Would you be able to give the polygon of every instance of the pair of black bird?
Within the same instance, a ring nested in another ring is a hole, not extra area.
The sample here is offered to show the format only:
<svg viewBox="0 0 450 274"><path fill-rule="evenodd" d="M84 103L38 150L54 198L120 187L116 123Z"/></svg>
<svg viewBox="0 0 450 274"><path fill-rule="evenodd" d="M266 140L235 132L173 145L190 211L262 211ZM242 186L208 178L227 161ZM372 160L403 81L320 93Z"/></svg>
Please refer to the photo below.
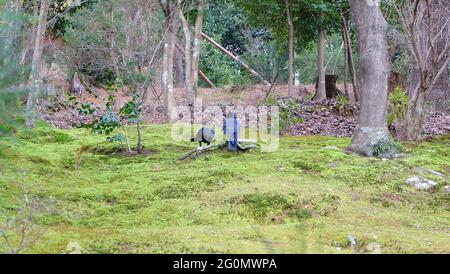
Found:
<svg viewBox="0 0 450 274"><path fill-rule="evenodd" d="M229 151L237 151L238 147L238 138L240 130L240 126L237 117L236 113L230 111L225 118L224 116L223 127L223 131L226 137L227 141L227 146ZM204 142L209 146L215 137L215 132L214 128L202 127L197 133L195 137L191 139L191 142L199 142L200 148Z"/></svg>
<svg viewBox="0 0 450 274"><path fill-rule="evenodd" d="M203 128L198 131L195 137L191 139L191 142L199 142L200 146L201 147L203 143L205 143L209 146L214 139L215 135L215 130L212 128L203 127Z"/></svg>

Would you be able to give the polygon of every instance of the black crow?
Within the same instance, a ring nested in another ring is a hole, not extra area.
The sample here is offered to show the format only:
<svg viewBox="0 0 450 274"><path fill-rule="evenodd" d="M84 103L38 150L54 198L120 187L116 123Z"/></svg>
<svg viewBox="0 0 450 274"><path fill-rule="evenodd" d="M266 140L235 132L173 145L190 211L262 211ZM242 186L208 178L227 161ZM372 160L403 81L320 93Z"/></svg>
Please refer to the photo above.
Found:
<svg viewBox="0 0 450 274"><path fill-rule="evenodd" d="M203 143L205 143L209 146L214 139L215 135L215 130L212 128L203 127L203 128L198 131L195 137L191 139L191 142L199 142L200 146L201 147Z"/></svg>

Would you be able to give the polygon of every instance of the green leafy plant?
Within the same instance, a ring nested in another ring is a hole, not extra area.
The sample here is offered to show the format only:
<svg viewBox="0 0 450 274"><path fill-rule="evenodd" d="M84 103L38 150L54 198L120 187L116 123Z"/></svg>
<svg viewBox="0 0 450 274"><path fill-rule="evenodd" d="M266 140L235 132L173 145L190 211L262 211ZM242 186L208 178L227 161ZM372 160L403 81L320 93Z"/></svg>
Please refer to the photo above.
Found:
<svg viewBox="0 0 450 274"><path fill-rule="evenodd" d="M406 115L408 108L408 97L405 91L400 87L396 87L393 91L389 96L389 105L388 126L390 127L395 123L399 121L403 121Z"/></svg>
<svg viewBox="0 0 450 274"><path fill-rule="evenodd" d="M403 146L391 138L386 138L381 140L376 144L375 144L373 148L374 156L389 155L393 155L398 154L403 152L404 150Z"/></svg>
<svg viewBox="0 0 450 274"><path fill-rule="evenodd" d="M280 128L284 129L292 125L293 125L304 122L304 118L298 115L297 112L298 104L294 101L290 99L288 100L283 102L279 102L278 104L279 108L280 120Z"/></svg>
<svg viewBox="0 0 450 274"><path fill-rule="evenodd" d="M337 105L339 113L344 114L345 112L345 108L348 104L349 106L349 101L347 97L345 95L341 94L339 94L336 99L337 101Z"/></svg>

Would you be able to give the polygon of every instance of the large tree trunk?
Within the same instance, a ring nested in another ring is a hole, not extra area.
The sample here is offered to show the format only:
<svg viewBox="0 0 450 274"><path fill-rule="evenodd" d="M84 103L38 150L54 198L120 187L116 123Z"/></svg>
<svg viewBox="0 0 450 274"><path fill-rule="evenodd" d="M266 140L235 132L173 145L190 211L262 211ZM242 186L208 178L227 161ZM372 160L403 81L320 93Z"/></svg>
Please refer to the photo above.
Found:
<svg viewBox="0 0 450 274"><path fill-rule="evenodd" d="M314 100L319 100L326 99L326 77L324 63L324 34L323 27L319 25L318 32L317 54L317 58L318 80L318 85L316 93Z"/></svg>
<svg viewBox="0 0 450 274"><path fill-rule="evenodd" d="M285 0L285 5L287 17L288 24L289 42L289 47L288 68L288 97L292 97L293 93L294 75L293 65L294 53L294 33L293 24L290 11L289 4L289 0Z"/></svg>
<svg viewBox="0 0 450 274"><path fill-rule="evenodd" d="M200 55L202 36L203 22L204 18L205 4L206 6L205 0L199 0L197 12L197 16L194 31L194 35L192 55L192 60L191 75L193 83L194 96L197 92L198 86L198 75Z"/></svg>
<svg viewBox="0 0 450 274"><path fill-rule="evenodd" d="M36 109L37 99L39 91L42 86L41 68L42 66L42 57L44 40L46 29L49 6L49 0L42 0L41 3L40 12L38 22L37 31L33 56L32 62L31 77L31 89L29 93L28 98L26 112L26 119L25 123L27 128L34 128L35 126Z"/></svg>
<svg viewBox="0 0 450 274"><path fill-rule="evenodd" d="M361 72L362 76L361 97L361 107L359 118L358 125L353 138L352 143L348 149L352 151L369 157L373 156L373 148L379 141L389 137L389 133L386 120L387 110L389 65L387 45L387 23L382 14L379 5L379 0L373 1L350 0L350 4L352 15L358 34L358 44L361 57Z"/></svg>

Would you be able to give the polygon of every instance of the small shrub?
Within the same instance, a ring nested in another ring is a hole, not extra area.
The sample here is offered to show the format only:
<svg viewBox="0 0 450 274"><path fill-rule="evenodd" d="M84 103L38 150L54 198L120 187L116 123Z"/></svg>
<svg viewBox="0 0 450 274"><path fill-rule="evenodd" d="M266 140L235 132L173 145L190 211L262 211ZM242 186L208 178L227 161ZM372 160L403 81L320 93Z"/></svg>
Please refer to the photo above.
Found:
<svg viewBox="0 0 450 274"><path fill-rule="evenodd" d="M341 112L341 114L345 112L345 108L348 104L349 106L349 101L347 97L345 95L341 94L339 94L336 99L337 103L337 107L340 114Z"/></svg>
<svg viewBox="0 0 450 274"><path fill-rule="evenodd" d="M390 111L388 117L388 126L390 127L395 123L398 121L402 121L405 117L407 112L408 106L408 97L405 91L400 87L396 87L393 92L389 95L389 101Z"/></svg>
<svg viewBox="0 0 450 274"><path fill-rule="evenodd" d="M279 108L279 114L280 128L283 129L296 124L304 122L304 118L298 115L297 112L298 105L295 101L291 100L278 104Z"/></svg>
<svg viewBox="0 0 450 274"><path fill-rule="evenodd" d="M391 138L387 138L379 141L373 148L374 156L379 156L385 154L396 154L401 153L405 150L404 149L401 144L397 143L396 141Z"/></svg>

